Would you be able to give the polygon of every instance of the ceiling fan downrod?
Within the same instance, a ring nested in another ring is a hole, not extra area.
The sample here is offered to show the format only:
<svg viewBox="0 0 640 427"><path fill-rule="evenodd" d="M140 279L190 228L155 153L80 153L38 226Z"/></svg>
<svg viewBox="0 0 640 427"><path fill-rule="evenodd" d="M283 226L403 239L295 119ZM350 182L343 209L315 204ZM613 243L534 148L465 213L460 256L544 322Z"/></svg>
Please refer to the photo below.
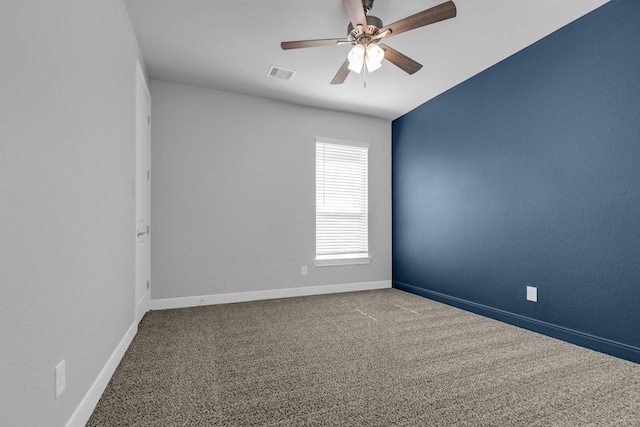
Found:
<svg viewBox="0 0 640 427"><path fill-rule="evenodd" d="M368 14L371 10L373 7L374 0L362 0L362 2L365 14Z"/></svg>

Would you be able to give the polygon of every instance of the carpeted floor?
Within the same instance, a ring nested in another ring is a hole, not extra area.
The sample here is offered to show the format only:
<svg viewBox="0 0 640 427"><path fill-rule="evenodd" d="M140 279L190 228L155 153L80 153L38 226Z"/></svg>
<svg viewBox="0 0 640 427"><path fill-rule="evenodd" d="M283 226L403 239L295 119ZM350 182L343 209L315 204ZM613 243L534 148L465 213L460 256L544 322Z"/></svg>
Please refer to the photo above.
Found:
<svg viewBox="0 0 640 427"><path fill-rule="evenodd" d="M640 426L640 365L611 357L394 289L381 290L148 312L142 321L137 334L90 419L88 426Z"/></svg>

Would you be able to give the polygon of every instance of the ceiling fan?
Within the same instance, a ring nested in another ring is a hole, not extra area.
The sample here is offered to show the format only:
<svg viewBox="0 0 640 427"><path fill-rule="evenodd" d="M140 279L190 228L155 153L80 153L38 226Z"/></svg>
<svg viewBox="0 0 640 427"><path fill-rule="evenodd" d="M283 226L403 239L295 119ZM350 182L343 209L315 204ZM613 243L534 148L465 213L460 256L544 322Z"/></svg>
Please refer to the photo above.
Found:
<svg viewBox="0 0 640 427"><path fill-rule="evenodd" d="M283 50L302 48L348 44L354 45L347 58L332 80L330 84L342 84L351 70L359 74L365 65L370 73L381 66L382 59L386 59L409 74L414 74L423 66L401 53L382 43L381 40L410 30L451 18L456 17L456 7L453 1L448 1L385 26L379 18L367 14L372 10L374 0L342 0L343 5L350 20L347 31L347 37L343 38L289 41L280 43Z"/></svg>

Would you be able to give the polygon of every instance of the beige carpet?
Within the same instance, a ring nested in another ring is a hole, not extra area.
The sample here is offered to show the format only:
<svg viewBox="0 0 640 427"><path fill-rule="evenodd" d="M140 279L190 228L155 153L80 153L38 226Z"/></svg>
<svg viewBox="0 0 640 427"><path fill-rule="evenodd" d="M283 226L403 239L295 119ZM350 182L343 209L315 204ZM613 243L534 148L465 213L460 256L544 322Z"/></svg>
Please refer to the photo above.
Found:
<svg viewBox="0 0 640 427"><path fill-rule="evenodd" d="M87 425L92 426L640 426L640 366L394 289L148 312L142 321L138 332Z"/></svg>

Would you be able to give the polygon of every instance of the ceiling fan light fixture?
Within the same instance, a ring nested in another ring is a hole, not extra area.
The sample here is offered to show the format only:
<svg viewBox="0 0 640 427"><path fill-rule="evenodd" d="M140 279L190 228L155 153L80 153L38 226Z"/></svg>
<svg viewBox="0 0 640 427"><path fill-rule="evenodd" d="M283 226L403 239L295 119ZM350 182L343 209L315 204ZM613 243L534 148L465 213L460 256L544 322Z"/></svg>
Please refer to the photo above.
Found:
<svg viewBox="0 0 640 427"><path fill-rule="evenodd" d="M385 44L378 45L382 39L452 18L457 17L457 8L452 0L447 0L443 3L399 20L389 25L385 26L380 18L370 15L374 0L342 0L344 9L349 19L346 38L289 41L280 43L283 50L322 46L352 44L353 47L331 82L331 84L342 84L350 72L361 73L366 63L366 71L372 72L380 68L382 59L386 59L410 75L421 69L422 65Z"/></svg>
<svg viewBox="0 0 640 427"><path fill-rule="evenodd" d="M367 46L366 51L365 60L367 68L370 73L376 70L381 67L382 60L384 59L384 50L374 43L371 43Z"/></svg>
<svg viewBox="0 0 640 427"><path fill-rule="evenodd" d="M364 63L366 52L364 46L360 44L356 44L351 50L348 55L349 64L348 69L356 73L360 73L362 69Z"/></svg>

